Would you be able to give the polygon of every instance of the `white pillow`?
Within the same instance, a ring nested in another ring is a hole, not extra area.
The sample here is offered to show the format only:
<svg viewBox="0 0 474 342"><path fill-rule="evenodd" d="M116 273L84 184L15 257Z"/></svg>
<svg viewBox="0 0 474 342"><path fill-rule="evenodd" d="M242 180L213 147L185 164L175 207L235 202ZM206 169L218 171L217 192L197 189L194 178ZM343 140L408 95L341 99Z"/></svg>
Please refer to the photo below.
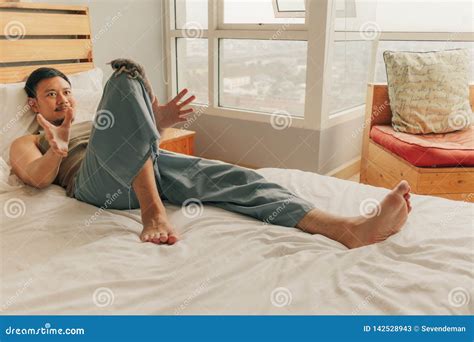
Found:
<svg viewBox="0 0 474 342"><path fill-rule="evenodd" d="M25 82L20 83L0 84L0 155L9 165L9 151L11 143L17 138L24 135L37 133L39 126L34 115L27 102L27 96L24 90ZM95 68L88 71L67 75L72 84L72 91L76 99L76 117L73 123L77 123L88 120L92 120L94 116L102 95L103 71L99 68Z"/></svg>
<svg viewBox="0 0 474 342"><path fill-rule="evenodd" d="M12 191L14 191L20 188L24 185L23 182L20 181L16 175L10 175L10 172L11 168L0 156L0 194Z"/></svg>

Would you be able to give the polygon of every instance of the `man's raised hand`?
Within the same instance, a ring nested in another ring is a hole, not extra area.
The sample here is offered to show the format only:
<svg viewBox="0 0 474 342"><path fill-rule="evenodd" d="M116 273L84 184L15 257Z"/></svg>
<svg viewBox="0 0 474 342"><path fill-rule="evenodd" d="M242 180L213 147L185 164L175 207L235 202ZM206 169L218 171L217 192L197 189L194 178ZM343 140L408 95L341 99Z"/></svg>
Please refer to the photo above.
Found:
<svg viewBox="0 0 474 342"><path fill-rule="evenodd" d="M68 106L65 110L65 116L63 121L60 126L56 126L51 123L44 118L39 112L37 115L37 120L40 125L44 130L46 138L53 152L59 156L66 157L68 153L68 147L70 135L70 130L71 126L74 116L74 109Z"/></svg>
<svg viewBox="0 0 474 342"><path fill-rule="evenodd" d="M178 102L188 93L188 89L183 89L180 93L169 102L165 105L162 106L158 104L156 97L153 100L152 107L153 105L153 111L155 114L155 118L159 126L164 129L172 126L177 123L187 121L187 116L194 111L192 108L186 109L182 109L197 98L193 95L181 102Z"/></svg>

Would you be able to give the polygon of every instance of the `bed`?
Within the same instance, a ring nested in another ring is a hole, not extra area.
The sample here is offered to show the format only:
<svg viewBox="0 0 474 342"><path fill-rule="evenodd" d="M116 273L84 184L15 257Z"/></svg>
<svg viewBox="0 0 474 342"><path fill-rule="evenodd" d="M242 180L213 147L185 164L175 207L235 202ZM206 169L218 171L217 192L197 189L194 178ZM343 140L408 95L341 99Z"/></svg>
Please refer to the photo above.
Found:
<svg viewBox="0 0 474 342"><path fill-rule="evenodd" d="M177 206L165 203L169 218L184 239L172 247L139 242L138 234L141 230L139 210L125 211L109 210L98 213L98 208L67 197L61 187L53 185L45 190L23 187L0 194L0 203L11 215L4 215L1 228L2 274L2 313L11 314L317 314L473 314L473 204L420 195L412 196L413 210L403 230L382 243L348 251L343 245L319 235L310 235L293 228L269 225L254 219L211 206L205 206L190 215ZM313 201L319 208L345 215L358 215L360 203L370 198L381 199L388 191L384 189L297 170L266 168L257 171L268 179L285 186L298 195Z"/></svg>
<svg viewBox="0 0 474 342"><path fill-rule="evenodd" d="M173 247L140 242L138 235L142 228L139 210L103 210L67 197L64 189L56 185L40 190L24 185L11 175L8 164L1 163L0 203L3 208L0 241L1 268L0 303L1 314L89 314L93 315L156 314L182 315L195 314L274 314L278 315L363 314L474 314L473 287L474 206L470 203L419 195L412 195L413 210L403 230L382 243L352 250L321 235L309 235L297 229L266 224L255 219L211 206L196 207L191 214L180 207L165 202L169 218L183 238ZM271 181L283 185L298 195L311 201L320 208L341 215L359 215L362 204L375 200L380 200L389 190L293 169L263 168L256 171ZM30 4L10 4L10 9L16 6L48 8L48 14L89 15L86 7ZM72 73L93 67L92 55L89 51L69 64L88 64L64 66ZM18 82L29 72L27 67L2 71L2 83ZM90 40L90 31L71 38ZM10 10L2 14L2 26L7 15L18 15ZM32 39L30 29L26 24L27 40Z"/></svg>

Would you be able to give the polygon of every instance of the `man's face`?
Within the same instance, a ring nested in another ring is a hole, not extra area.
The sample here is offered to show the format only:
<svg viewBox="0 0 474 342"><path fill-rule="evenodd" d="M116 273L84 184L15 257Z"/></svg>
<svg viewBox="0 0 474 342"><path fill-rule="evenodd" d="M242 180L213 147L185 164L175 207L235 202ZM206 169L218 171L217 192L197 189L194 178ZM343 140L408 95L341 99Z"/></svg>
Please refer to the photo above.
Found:
<svg viewBox="0 0 474 342"><path fill-rule="evenodd" d="M41 113L46 120L56 125L60 125L64 119L65 113L65 109L69 107L75 109L75 100L71 91L71 87L68 82L61 77L57 76L58 77L48 78L43 80L38 83L36 89L36 98L30 98L29 103L35 113Z"/></svg>

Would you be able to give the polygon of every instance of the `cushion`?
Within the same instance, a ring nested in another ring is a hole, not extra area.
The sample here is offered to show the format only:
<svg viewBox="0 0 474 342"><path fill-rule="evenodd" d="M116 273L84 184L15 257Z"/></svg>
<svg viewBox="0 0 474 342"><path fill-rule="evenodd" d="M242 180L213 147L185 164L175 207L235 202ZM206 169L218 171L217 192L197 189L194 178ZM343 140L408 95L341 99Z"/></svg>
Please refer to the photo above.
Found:
<svg viewBox="0 0 474 342"><path fill-rule="evenodd" d="M461 131L439 134L416 135L395 131L391 125L375 125L371 128L370 137L373 141L417 167L439 167L462 166L474 166L474 126L469 126L469 128Z"/></svg>
<svg viewBox="0 0 474 342"><path fill-rule="evenodd" d="M33 134L38 131L39 127L34 114L27 102L27 96L24 90L25 81L17 83L0 84L0 155L9 165L9 148L12 142L18 137L29 134ZM74 123L93 119L102 94L103 73L100 68L95 68L84 72L68 75L72 85L72 90L76 100L76 115Z"/></svg>
<svg viewBox="0 0 474 342"><path fill-rule="evenodd" d="M392 113L392 126L397 131L415 134L444 133L465 129L471 127L472 113L469 101L469 76L471 53L467 48L450 50L430 52L403 52L385 51L383 55L386 66L389 99Z"/></svg>

